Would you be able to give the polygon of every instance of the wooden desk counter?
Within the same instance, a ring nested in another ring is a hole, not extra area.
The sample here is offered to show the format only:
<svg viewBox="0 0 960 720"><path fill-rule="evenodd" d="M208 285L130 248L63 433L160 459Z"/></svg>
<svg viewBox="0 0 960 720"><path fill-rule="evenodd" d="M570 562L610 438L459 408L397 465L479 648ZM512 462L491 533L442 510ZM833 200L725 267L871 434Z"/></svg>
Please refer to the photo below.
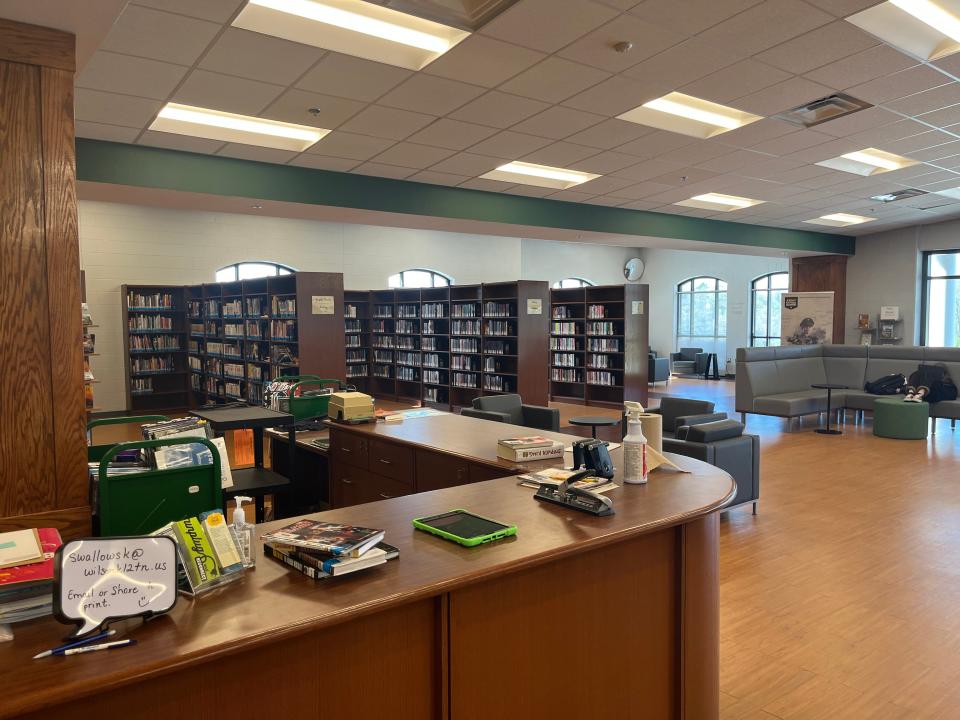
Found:
<svg viewBox="0 0 960 720"><path fill-rule="evenodd" d="M181 598L171 613L144 625L134 620L121 623L140 644L120 651L31 661L31 655L58 644L66 628L49 619L16 626L15 641L0 645L0 673L4 679L0 717L57 718L165 718L214 711L242 718L280 717L486 720L506 714L524 718L674 718L714 720L718 717L718 510L733 498L734 481L716 468L688 458L674 458L692 474L655 473L647 486L625 486L612 491L617 514L604 519L540 503L513 476L319 513L316 518L384 528L387 541L401 549L400 558L381 567L341 578L314 582L261 555L256 569L239 582L196 600ZM518 537L469 550L412 529L410 519L460 507L519 525ZM285 520L260 527L265 532L289 523ZM581 688L569 678L585 677Z"/></svg>

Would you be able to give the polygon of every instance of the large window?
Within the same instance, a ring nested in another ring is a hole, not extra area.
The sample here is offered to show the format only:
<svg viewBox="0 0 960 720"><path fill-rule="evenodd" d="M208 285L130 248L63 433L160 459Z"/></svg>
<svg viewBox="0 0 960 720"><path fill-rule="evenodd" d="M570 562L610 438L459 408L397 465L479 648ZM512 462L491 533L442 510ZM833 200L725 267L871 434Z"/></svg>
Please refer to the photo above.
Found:
<svg viewBox="0 0 960 720"><path fill-rule="evenodd" d="M393 288L411 288L434 287L444 287L452 284L453 278L439 272L431 270L419 268L415 268L402 271L396 274L392 275L388 278L388 287Z"/></svg>
<svg viewBox="0 0 960 720"><path fill-rule="evenodd" d="M240 280L291 274L296 271L293 268L273 262L241 262L223 267L216 272L216 282L231 282Z"/></svg>
<svg viewBox="0 0 960 720"><path fill-rule="evenodd" d="M696 277L679 283L677 287L677 349L684 347L700 347L706 352L716 352L719 360L723 362L726 356L727 314L727 283L714 277Z"/></svg>
<svg viewBox="0 0 960 720"><path fill-rule="evenodd" d="M789 272L775 272L757 278L751 282L751 323L750 346L755 347L764 347L779 346L781 342L781 325L780 312L782 303L780 298L788 290L789 278Z"/></svg>
<svg viewBox="0 0 960 720"><path fill-rule="evenodd" d="M595 283L587 279L580 277L570 277L555 282L552 284L552 288L557 289L588 287L596 285Z"/></svg>
<svg viewBox="0 0 960 720"><path fill-rule="evenodd" d="M922 344L927 346L948 347L960 347L960 250L941 252L925 252L923 256L923 331Z"/></svg>

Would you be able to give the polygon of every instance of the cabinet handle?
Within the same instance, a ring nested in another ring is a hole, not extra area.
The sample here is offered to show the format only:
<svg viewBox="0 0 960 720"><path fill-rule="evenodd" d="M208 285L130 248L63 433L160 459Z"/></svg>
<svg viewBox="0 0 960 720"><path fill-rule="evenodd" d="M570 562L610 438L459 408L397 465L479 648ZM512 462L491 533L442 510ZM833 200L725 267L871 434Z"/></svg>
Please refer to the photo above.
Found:
<svg viewBox="0 0 960 720"><path fill-rule="evenodd" d="M341 481L342 483L347 484L353 484L351 480L344 478L342 478Z"/></svg>
<svg viewBox="0 0 960 720"><path fill-rule="evenodd" d="M392 499L393 496L388 495L383 493L380 493L379 496L384 499Z"/></svg>
<svg viewBox="0 0 960 720"><path fill-rule="evenodd" d="M389 460L384 458L379 458L379 462L383 464L390 465L393 463Z"/></svg>
<svg viewBox="0 0 960 720"><path fill-rule="evenodd" d="M352 452L349 448L343 447L341 447L341 451L345 453L350 453Z"/></svg>

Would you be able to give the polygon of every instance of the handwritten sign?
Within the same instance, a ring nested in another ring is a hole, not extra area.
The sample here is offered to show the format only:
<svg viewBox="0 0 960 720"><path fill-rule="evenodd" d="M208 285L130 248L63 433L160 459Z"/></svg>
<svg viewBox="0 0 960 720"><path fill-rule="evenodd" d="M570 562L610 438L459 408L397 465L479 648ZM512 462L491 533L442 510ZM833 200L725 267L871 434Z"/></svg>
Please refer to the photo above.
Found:
<svg viewBox="0 0 960 720"><path fill-rule="evenodd" d="M175 542L170 537L124 537L75 540L66 543L58 549L55 558L54 613L61 622L78 624L75 636L88 634L98 629L108 620L137 616L148 616L166 612L174 606L177 596L177 555Z"/></svg>
<svg viewBox="0 0 960 720"><path fill-rule="evenodd" d="M334 297L335 296L321 295L312 296L311 310L313 315L333 315L335 310Z"/></svg>
<svg viewBox="0 0 960 720"><path fill-rule="evenodd" d="M542 314L542 300L535 298L529 298L527 301L527 315L538 315Z"/></svg>

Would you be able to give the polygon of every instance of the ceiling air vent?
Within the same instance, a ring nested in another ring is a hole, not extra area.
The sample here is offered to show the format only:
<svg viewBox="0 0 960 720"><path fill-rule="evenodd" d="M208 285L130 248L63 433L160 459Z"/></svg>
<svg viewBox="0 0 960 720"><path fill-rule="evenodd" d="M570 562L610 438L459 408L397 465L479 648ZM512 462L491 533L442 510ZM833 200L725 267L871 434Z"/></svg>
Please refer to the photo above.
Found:
<svg viewBox="0 0 960 720"><path fill-rule="evenodd" d="M919 189L904 189L884 194L873 196L869 199L880 202L887 203L927 194L929 192Z"/></svg>
<svg viewBox="0 0 960 720"><path fill-rule="evenodd" d="M830 96L813 101L805 105L782 112L772 117L788 122L797 126L807 128L854 113L872 106L871 104L842 93L837 93Z"/></svg>
<svg viewBox="0 0 960 720"><path fill-rule="evenodd" d="M515 4L519 0L365 0L368 2L470 32L474 32L485 25L502 12Z"/></svg>

